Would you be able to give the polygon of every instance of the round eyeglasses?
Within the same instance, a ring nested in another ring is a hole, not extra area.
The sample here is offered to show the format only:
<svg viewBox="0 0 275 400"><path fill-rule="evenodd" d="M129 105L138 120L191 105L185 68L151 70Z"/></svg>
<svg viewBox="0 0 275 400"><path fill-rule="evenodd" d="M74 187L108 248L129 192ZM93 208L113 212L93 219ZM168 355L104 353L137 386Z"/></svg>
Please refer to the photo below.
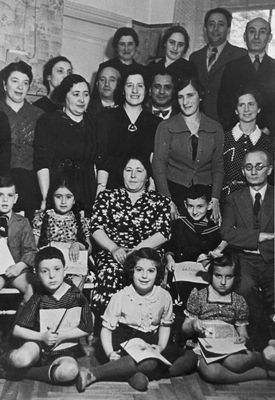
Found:
<svg viewBox="0 0 275 400"><path fill-rule="evenodd" d="M268 167L268 165L263 165L262 163L258 163L254 165L249 163L244 165L244 169L247 171L252 171L254 167L257 171L261 171L263 169Z"/></svg>

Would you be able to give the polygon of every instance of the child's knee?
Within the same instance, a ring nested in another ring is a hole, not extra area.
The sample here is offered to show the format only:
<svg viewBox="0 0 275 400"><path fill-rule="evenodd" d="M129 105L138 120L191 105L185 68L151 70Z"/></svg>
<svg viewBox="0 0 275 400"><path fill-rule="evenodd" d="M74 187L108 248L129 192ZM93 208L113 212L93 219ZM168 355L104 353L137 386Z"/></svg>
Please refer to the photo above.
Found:
<svg viewBox="0 0 275 400"><path fill-rule="evenodd" d="M56 381L61 382L69 382L74 380L77 376L79 372L79 367L77 362L73 359L69 360L63 360L57 367L54 373L54 377Z"/></svg>
<svg viewBox="0 0 275 400"><path fill-rule="evenodd" d="M33 364L34 360L34 358L31 353L20 349L16 349L11 352L9 357L9 361L12 366L16 368L24 368L28 367Z"/></svg>
<svg viewBox="0 0 275 400"><path fill-rule="evenodd" d="M147 375L154 371L158 366L158 361L153 359L147 359L149 360L145 360L138 365L138 371L142 372Z"/></svg>
<svg viewBox="0 0 275 400"><path fill-rule="evenodd" d="M200 362L199 367L199 372L202 378L206 381L210 383L217 383L219 382L220 374L220 369L218 364L211 364L207 365L204 363Z"/></svg>

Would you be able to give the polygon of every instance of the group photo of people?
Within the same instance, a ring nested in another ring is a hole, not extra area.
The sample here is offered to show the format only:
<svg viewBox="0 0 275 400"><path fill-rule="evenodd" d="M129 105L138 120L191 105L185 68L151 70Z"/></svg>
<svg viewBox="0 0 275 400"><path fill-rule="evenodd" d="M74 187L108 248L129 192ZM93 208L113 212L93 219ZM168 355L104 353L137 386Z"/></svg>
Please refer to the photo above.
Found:
<svg viewBox="0 0 275 400"><path fill-rule="evenodd" d="M136 391L147 392L150 382L198 373L202 382L225 385L260 380L275 380L274 219L275 71L275 59L266 53L273 34L270 21L260 16L249 19L243 32L245 48L229 44L228 38L233 16L226 8L218 7L207 10L202 24L208 44L186 57L190 44L190 34L182 24L170 24L161 36L162 56L152 57L146 66L134 60L141 40L135 29L128 26L119 26L110 42L116 55L98 66L93 85L79 73L65 53L52 57L44 64L42 79L46 94L32 102L28 96L33 79L32 66L21 59L10 62L0 71L0 267L0 300L5 303L4 289L15 289L20 299L14 314L0 323L0 379L15 381L32 380L60 386L75 386L75 392L93 391L97 382L108 381L126 382ZM185 276L192 268L198 268L191 279ZM217 350L223 342L224 353ZM68 262L76 267L69 270Z"/></svg>

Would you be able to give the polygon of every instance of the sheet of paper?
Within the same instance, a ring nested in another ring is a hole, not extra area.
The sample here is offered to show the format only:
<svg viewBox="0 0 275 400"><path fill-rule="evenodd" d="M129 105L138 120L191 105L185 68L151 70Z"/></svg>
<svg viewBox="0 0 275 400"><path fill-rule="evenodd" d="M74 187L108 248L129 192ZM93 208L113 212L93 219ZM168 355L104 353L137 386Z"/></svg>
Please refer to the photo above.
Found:
<svg viewBox="0 0 275 400"><path fill-rule="evenodd" d="M69 248L71 244L72 243L55 242L51 242L51 244L50 245L55 247L62 251L63 255L64 255L66 267L65 272L68 276L68 274L83 275L87 275L88 271L88 251L86 250L81 250L79 253L79 257L77 261L75 262L72 261L69 256Z"/></svg>
<svg viewBox="0 0 275 400"><path fill-rule="evenodd" d="M14 260L11 254L7 244L7 239L5 238L0 238L0 275L4 275L7 268L10 266L15 264Z"/></svg>
<svg viewBox="0 0 275 400"><path fill-rule="evenodd" d="M209 276L207 271L206 271L201 263L186 261L187 262L176 263L175 266L174 273L176 281L186 281L191 282L208 284L209 282Z"/></svg>
<svg viewBox="0 0 275 400"><path fill-rule="evenodd" d="M202 320L203 325L205 329L205 336L208 338L223 338L221 339L230 338L234 338L238 337L238 333L233 325L220 320Z"/></svg>
<svg viewBox="0 0 275 400"><path fill-rule="evenodd" d="M246 350L246 345L242 344L235 343L236 338L227 338L223 339L219 338L218 339L212 338L203 339L205 338L199 338L199 343L202 354L205 360L208 364L210 363L226 357L226 356Z"/></svg>
<svg viewBox="0 0 275 400"><path fill-rule="evenodd" d="M81 314L81 307L75 307L68 309L63 308L55 309L40 309L40 332L45 332L49 328L54 331L55 331L59 324L62 318L62 321L58 329L59 330L68 329L72 329L78 327L80 322ZM59 350L77 345L75 342L65 342L57 346L54 350Z"/></svg>
<svg viewBox="0 0 275 400"><path fill-rule="evenodd" d="M134 338L122 343L121 346L137 363L144 360L149 358L153 358L158 359L167 365L171 366L171 363L149 344L144 341L143 339L138 338Z"/></svg>

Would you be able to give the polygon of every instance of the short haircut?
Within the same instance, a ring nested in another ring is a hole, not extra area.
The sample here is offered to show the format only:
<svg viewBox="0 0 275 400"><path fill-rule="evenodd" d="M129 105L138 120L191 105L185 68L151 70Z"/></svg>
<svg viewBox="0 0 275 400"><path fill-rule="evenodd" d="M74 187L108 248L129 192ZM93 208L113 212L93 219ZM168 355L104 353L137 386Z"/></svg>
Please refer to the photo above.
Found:
<svg viewBox="0 0 275 400"><path fill-rule="evenodd" d="M215 271L215 267L228 267L226 266L234 267L234 274L235 278L233 286L233 289L237 287L239 283L241 278L240 275L240 263L237 255L234 251L229 249L225 249L222 256L218 258L215 258L211 257L210 259L208 271L210 282L212 282L213 275Z"/></svg>
<svg viewBox="0 0 275 400"><path fill-rule="evenodd" d="M117 49L118 43L122 36L131 36L133 39L137 47L139 44L139 40L138 36L136 32L133 28L127 27L120 27L115 33L112 41L112 45L114 49Z"/></svg>
<svg viewBox="0 0 275 400"><path fill-rule="evenodd" d="M35 260L35 265L36 271L37 271L41 262L45 260L57 259L61 261L64 268L65 266L65 259L63 254L62 251L53 246L48 246L50 247L45 247L40 250L36 253Z"/></svg>
<svg viewBox="0 0 275 400"><path fill-rule="evenodd" d="M19 61L17 62L13 62L9 64L2 70L2 74L3 80L6 84L7 83L9 76L14 72L20 72L28 76L29 80L29 83L30 85L33 79L32 68L30 65L23 61Z"/></svg>
<svg viewBox="0 0 275 400"><path fill-rule="evenodd" d="M256 102L258 107L261 108L262 106L262 96L258 89L252 86L248 86L248 85L246 86L241 86L237 91L235 94L234 99L234 104L235 108L237 107L239 100L240 97L244 95L249 94L253 96Z"/></svg>
<svg viewBox="0 0 275 400"><path fill-rule="evenodd" d="M208 203L211 201L211 194L210 187L206 185L199 184L195 184L188 188L186 194L186 200L189 199L195 200L196 199L201 198L205 199Z"/></svg>
<svg viewBox="0 0 275 400"><path fill-rule="evenodd" d="M161 68L156 72L152 75L150 83L150 86L152 86L154 80L157 75L166 76L167 76L171 77L171 82L172 80L173 87L175 87L174 77L168 72L166 70L164 66L163 68Z"/></svg>
<svg viewBox="0 0 275 400"><path fill-rule="evenodd" d="M43 84L46 88L47 89L47 93L49 93L50 89L49 81L48 80L48 76L52 74L53 67L59 62L66 62L70 64L70 65L72 69L72 64L69 59L63 56L58 56L50 59L49 59L43 67Z"/></svg>
<svg viewBox="0 0 275 400"><path fill-rule="evenodd" d="M128 255L124 263L124 272L125 282L127 286L133 283L133 278L134 270L137 264L140 259L145 259L153 261L153 262L157 269L157 273L155 283L156 285L160 285L163 279L165 267L159 254L155 249L145 247L147 248L142 248L134 251Z"/></svg>
<svg viewBox="0 0 275 400"><path fill-rule="evenodd" d="M190 84L198 93L200 98L201 99L203 100L205 96L205 90L203 86L199 80L195 77L188 77L190 78L180 79L178 80L176 86L176 93L177 93L186 87Z"/></svg>
<svg viewBox="0 0 275 400"><path fill-rule="evenodd" d="M0 176L0 188L8 188L14 186L16 191L16 186L14 181L12 177L9 175L2 175L4 176Z"/></svg>
<svg viewBox="0 0 275 400"><path fill-rule="evenodd" d="M189 47L190 41L189 35L185 28L183 26L177 25L173 25L175 26L172 26L165 31L161 41L162 47L165 47L166 44L171 35L175 33L181 33L184 37L185 41L185 45L183 53L184 54L186 53Z"/></svg>
<svg viewBox="0 0 275 400"><path fill-rule="evenodd" d="M247 156L252 153L256 153L261 152L265 154L267 158L268 165L271 166L273 165L273 158L270 152L267 151L263 149L255 147L253 150L247 152L244 157L242 161L242 167L244 167L246 162Z"/></svg>
<svg viewBox="0 0 275 400"><path fill-rule="evenodd" d="M230 28L231 27L232 19L233 18L231 13L226 9L225 8L217 7L218 8L211 9L205 14L204 21L204 25L206 28L209 19L212 14L223 14L226 19L228 28Z"/></svg>
<svg viewBox="0 0 275 400"><path fill-rule="evenodd" d="M74 85L75 84L85 82L87 85L87 89L90 95L90 86L86 79L80 75L76 74L71 74L66 77L63 80L58 87L54 89L53 95L53 99L57 104L64 105L66 100L66 97L68 93Z"/></svg>

